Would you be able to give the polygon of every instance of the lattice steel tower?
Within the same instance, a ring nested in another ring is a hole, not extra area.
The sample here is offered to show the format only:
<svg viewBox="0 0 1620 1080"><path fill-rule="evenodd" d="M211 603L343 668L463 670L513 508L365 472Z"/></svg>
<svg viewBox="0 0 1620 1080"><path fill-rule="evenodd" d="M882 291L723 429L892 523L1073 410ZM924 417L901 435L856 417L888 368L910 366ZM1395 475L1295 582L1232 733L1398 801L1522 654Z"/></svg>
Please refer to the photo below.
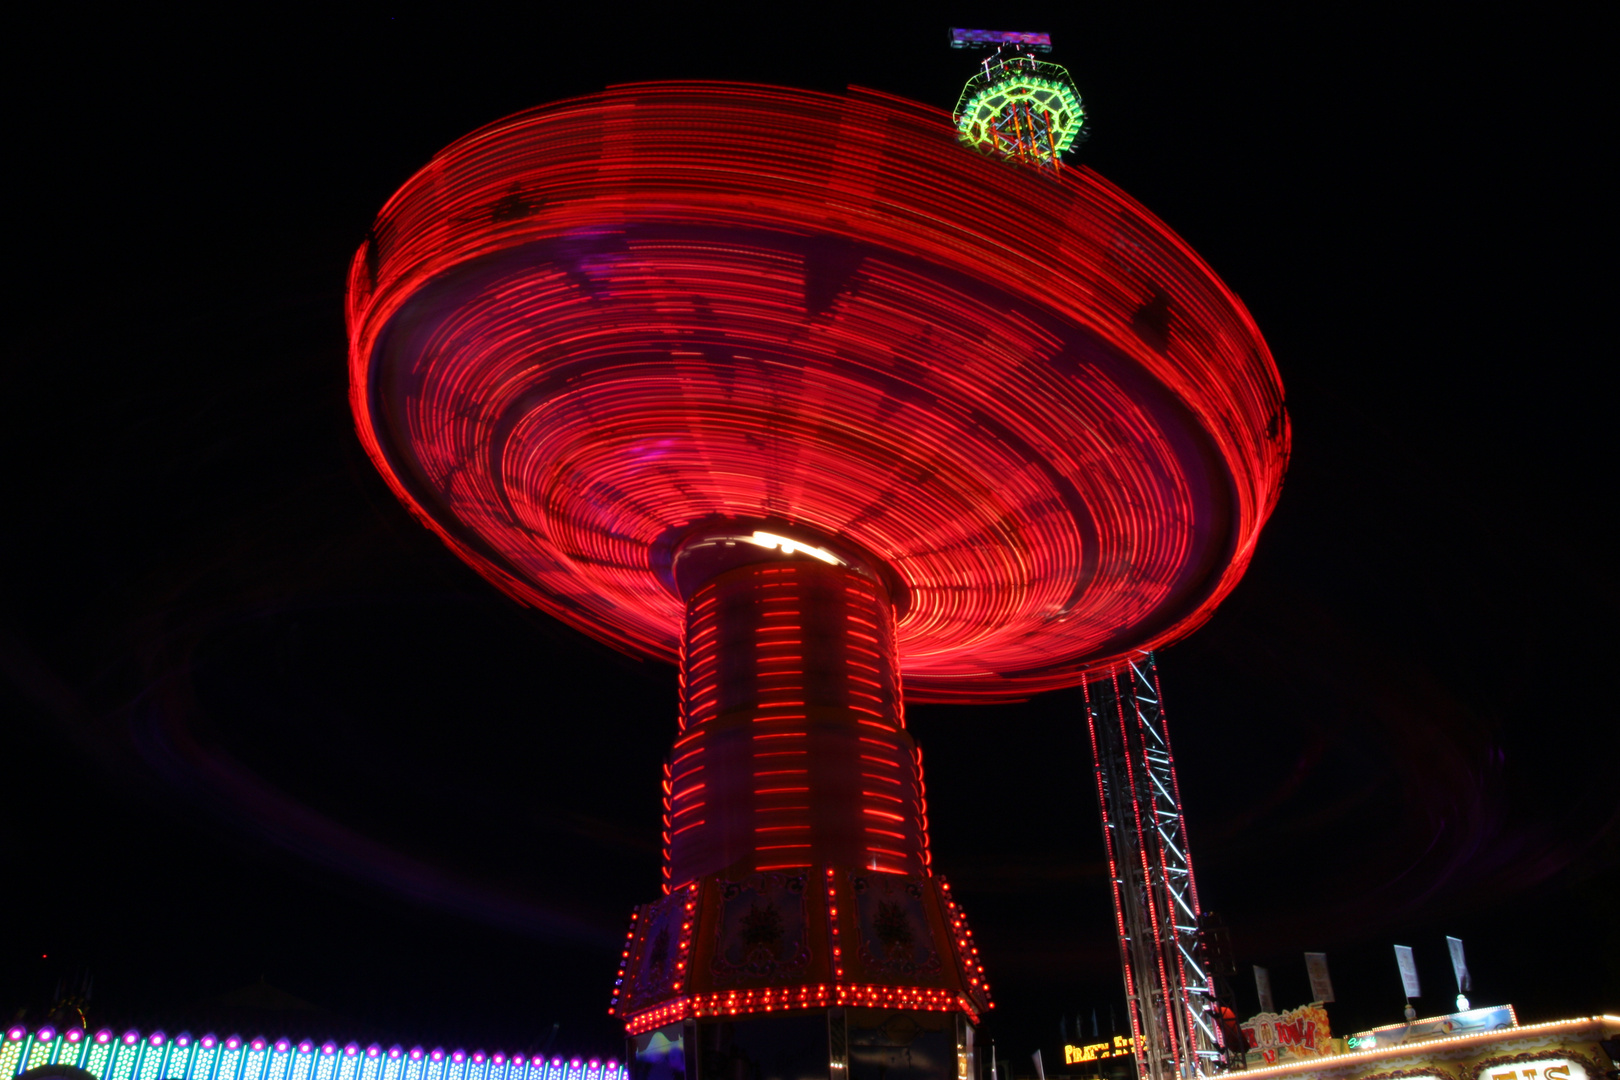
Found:
<svg viewBox="0 0 1620 1080"><path fill-rule="evenodd" d="M1215 990L1201 940L1201 913L1154 656L1146 651L1085 679L1084 692L1097 793L1107 851L1130 1021L1141 1080L1168 1080L1225 1071L1225 1049L1215 1010Z"/></svg>
<svg viewBox="0 0 1620 1080"><path fill-rule="evenodd" d="M1226 1054L1215 1010L1217 996L1201 940L1201 917L1153 654L1142 652L1086 678L1084 686L1099 805L1108 855L1126 993L1140 1079L1158 1080L1207 1075L1226 1069ZM952 30L952 47L996 49L965 87L954 112L959 140L975 149L1040 169L1059 169L1060 155L1085 136L1086 113L1066 69L1034 57L1051 49L1050 35L1040 33Z"/></svg>

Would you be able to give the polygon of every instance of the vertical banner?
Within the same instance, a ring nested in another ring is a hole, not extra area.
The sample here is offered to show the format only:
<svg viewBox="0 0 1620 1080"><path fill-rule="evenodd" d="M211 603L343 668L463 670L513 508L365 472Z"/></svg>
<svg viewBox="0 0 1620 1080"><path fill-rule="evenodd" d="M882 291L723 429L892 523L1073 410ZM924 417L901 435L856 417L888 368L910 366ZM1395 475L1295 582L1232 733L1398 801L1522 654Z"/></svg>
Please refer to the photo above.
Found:
<svg viewBox="0 0 1620 1080"><path fill-rule="evenodd" d="M1259 999L1260 1013L1276 1013L1268 969L1254 965L1254 976Z"/></svg>
<svg viewBox="0 0 1620 1080"><path fill-rule="evenodd" d="M1032 1057L1038 1080L1046 1080L1045 1076L1041 1050L1038 1049L1033 1052Z"/></svg>
<svg viewBox="0 0 1620 1080"><path fill-rule="evenodd" d="M1465 994L1471 991L1471 980L1467 967L1464 952L1463 942L1458 938L1447 936L1447 944L1457 984L1459 994Z"/></svg>
<svg viewBox="0 0 1620 1080"><path fill-rule="evenodd" d="M1306 952L1304 956L1311 989L1312 1001L1324 1004L1334 1002L1335 998L1331 982L1325 953L1315 952Z"/></svg>
<svg viewBox="0 0 1620 1080"><path fill-rule="evenodd" d="M1403 986L1404 994L1408 999L1420 997L1420 986L1412 948L1408 946L1396 945L1394 948Z"/></svg>

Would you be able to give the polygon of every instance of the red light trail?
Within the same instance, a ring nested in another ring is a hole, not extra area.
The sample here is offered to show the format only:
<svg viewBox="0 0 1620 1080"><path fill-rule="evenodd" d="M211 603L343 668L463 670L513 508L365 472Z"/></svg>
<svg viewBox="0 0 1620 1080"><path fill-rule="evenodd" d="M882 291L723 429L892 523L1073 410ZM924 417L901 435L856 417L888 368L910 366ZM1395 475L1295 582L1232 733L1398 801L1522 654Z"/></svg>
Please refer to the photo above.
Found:
<svg viewBox="0 0 1620 1080"><path fill-rule="evenodd" d="M630 86L521 113L473 133L440 153L390 200L351 267L351 389L361 439L397 494L462 557L509 594L629 652L675 661L684 611L667 562L686 530L719 516L783 522L851 543L892 574L906 692L913 701L1014 699L1077 682L1087 666L1178 638L1203 622L1240 577L1279 489L1290 440L1279 380L1266 346L1244 308L1179 237L1121 192L1084 167L1040 175L961 148L943 112L869 92L833 95L716 83Z"/></svg>

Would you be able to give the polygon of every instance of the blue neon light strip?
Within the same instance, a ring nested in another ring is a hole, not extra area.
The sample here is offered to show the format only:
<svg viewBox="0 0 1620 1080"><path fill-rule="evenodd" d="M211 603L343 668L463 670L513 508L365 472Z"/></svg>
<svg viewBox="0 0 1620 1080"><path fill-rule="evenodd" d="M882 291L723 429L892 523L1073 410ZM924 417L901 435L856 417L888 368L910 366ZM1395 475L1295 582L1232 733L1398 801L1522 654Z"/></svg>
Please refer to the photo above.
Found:
<svg viewBox="0 0 1620 1080"><path fill-rule="evenodd" d="M33 1030L18 1024L0 1036L0 1080L11 1080L48 1065L72 1065L99 1080L628 1080L626 1070L618 1062L593 1059L494 1054L476 1051L412 1048L325 1044L281 1038L273 1042L260 1036L249 1041L236 1034L222 1039L211 1033L198 1038L183 1032L171 1038L160 1030L144 1034L133 1029L120 1035L106 1028L92 1034L76 1028L60 1032L47 1025Z"/></svg>

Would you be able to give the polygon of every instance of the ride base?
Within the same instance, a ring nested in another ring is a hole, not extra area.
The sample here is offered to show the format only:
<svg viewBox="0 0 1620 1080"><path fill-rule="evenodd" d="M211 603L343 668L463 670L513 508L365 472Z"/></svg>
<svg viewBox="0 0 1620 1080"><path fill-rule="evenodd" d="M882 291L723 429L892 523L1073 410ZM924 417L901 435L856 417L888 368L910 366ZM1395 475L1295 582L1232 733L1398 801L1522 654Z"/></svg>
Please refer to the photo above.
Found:
<svg viewBox="0 0 1620 1080"><path fill-rule="evenodd" d="M635 910L610 1011L625 1019L629 1067L637 1080L964 1080L975 1075L973 1028L990 1003L977 948L948 884L930 869L921 756L904 726L890 585L872 562L819 536L786 537L752 523L727 523L685 539L674 558L674 576L687 600L681 664L681 729L664 768L665 896Z"/></svg>

